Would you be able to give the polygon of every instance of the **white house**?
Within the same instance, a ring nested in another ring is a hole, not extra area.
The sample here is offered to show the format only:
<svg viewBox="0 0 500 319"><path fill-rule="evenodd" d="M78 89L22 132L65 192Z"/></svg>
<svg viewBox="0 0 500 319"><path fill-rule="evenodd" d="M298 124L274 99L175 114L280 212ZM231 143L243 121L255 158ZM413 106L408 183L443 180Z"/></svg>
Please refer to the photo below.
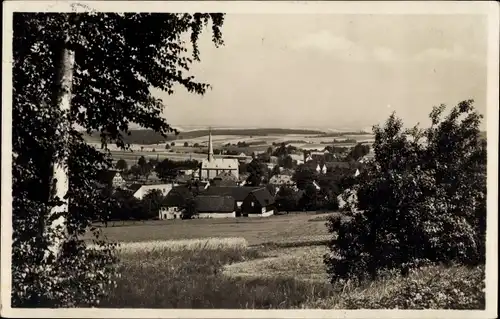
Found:
<svg viewBox="0 0 500 319"><path fill-rule="evenodd" d="M151 185L142 185L136 189L134 193L133 194L134 197L138 199L142 199L148 192L153 190L157 190L161 191L163 196L165 196L171 191L174 186L173 184L153 184Z"/></svg>
<svg viewBox="0 0 500 319"><path fill-rule="evenodd" d="M108 171L101 171L99 174L98 178L100 183L104 185L108 185L114 187L122 187L124 186L126 182L119 171L115 170L110 170Z"/></svg>
<svg viewBox="0 0 500 319"><path fill-rule="evenodd" d="M196 217L199 218L236 218L236 207L234 198L230 196L204 195L200 195L195 198L195 202L196 208L198 213Z"/></svg>
<svg viewBox="0 0 500 319"><path fill-rule="evenodd" d="M180 219L182 218L182 210L178 207L162 207L159 212L159 220L163 220Z"/></svg>

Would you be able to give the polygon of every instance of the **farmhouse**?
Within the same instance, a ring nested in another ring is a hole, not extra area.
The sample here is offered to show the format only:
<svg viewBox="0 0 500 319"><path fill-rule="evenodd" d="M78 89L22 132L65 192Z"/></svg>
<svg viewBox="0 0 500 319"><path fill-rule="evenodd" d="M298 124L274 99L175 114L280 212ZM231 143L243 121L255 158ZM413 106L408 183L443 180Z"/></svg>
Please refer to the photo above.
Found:
<svg viewBox="0 0 500 319"><path fill-rule="evenodd" d="M134 191L133 196L138 199L142 199L149 191L157 190L161 191L162 195L165 196L172 190L173 186L172 184L160 184L144 185L140 185L137 189L137 184L131 186L131 190Z"/></svg>
<svg viewBox="0 0 500 319"><path fill-rule="evenodd" d="M119 171L115 170L110 170L106 171L102 170L104 171L100 171L98 175L98 179L99 183L103 186L114 187L121 188L119 187L124 187L126 182Z"/></svg>
<svg viewBox="0 0 500 319"><path fill-rule="evenodd" d="M160 208L159 213L159 220L161 220L182 219L182 209L176 206L172 206L174 207L164 207Z"/></svg>
<svg viewBox="0 0 500 319"><path fill-rule="evenodd" d="M186 199L190 197L192 193L191 192L187 186L181 185L183 186L177 186L173 187L171 191L166 195L164 203L164 206L168 208L173 207L178 207L176 208L182 207L185 205Z"/></svg>
<svg viewBox="0 0 500 319"><path fill-rule="evenodd" d="M220 159L215 159L214 156L212 142L211 132L209 133L208 150L208 158L203 160L201 164L200 171L200 179L205 180L209 180L215 177L224 172L228 172L232 174L237 178L239 177L239 163L237 159L230 159L226 158Z"/></svg>
<svg viewBox="0 0 500 319"><path fill-rule="evenodd" d="M234 198L230 196L203 195L202 195L198 195L200 196L195 197L195 204L198 218L232 218L236 217L236 207Z"/></svg>
<svg viewBox="0 0 500 319"><path fill-rule="evenodd" d="M304 163L304 156L300 154L289 154L289 155L296 164L299 165Z"/></svg>
<svg viewBox="0 0 500 319"><path fill-rule="evenodd" d="M251 191L248 195L244 200L241 206L241 211L243 216L248 217L266 217L270 216L274 214L275 204L274 198L269 191L265 188L261 188L256 190Z"/></svg>
<svg viewBox="0 0 500 319"><path fill-rule="evenodd" d="M242 186L224 187L210 186L204 193L204 195L225 196L231 196L235 200L236 204L236 208L239 210L244 200L252 190L253 191L258 189L262 187L248 187Z"/></svg>

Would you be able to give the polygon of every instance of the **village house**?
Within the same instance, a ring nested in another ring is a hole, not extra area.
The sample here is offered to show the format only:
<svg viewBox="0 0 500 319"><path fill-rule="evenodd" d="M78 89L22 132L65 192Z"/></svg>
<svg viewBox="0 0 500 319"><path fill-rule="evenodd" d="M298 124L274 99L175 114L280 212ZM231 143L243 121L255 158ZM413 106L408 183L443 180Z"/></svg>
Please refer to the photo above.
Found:
<svg viewBox="0 0 500 319"><path fill-rule="evenodd" d="M291 175L282 174L278 174L271 177L268 184L273 186L275 188L276 192L277 193L282 186L294 187L296 184L292 179Z"/></svg>
<svg viewBox="0 0 500 319"><path fill-rule="evenodd" d="M195 198L195 205L197 213L197 218L236 218L236 206L234 198L230 196L206 195L200 195Z"/></svg>
<svg viewBox="0 0 500 319"><path fill-rule="evenodd" d="M275 164L275 165L279 163L279 158L276 156L270 156L270 163Z"/></svg>
<svg viewBox="0 0 500 319"><path fill-rule="evenodd" d="M121 173L117 170L109 170L107 171L100 171L98 175L98 181L101 186L108 187L121 188L125 186L126 182Z"/></svg>
<svg viewBox="0 0 500 319"><path fill-rule="evenodd" d="M182 209L176 206L171 206L173 207L161 207L159 211L159 220L167 220L178 219L182 219Z"/></svg>
<svg viewBox="0 0 500 319"><path fill-rule="evenodd" d="M210 186L204 193L204 195L225 196L230 196L235 199L236 204L236 208L238 213L240 212L240 208L243 202L250 192L258 189L263 187L252 187L242 186L224 187Z"/></svg>
<svg viewBox="0 0 500 319"><path fill-rule="evenodd" d="M269 171L273 170L276 165L277 167L277 164L273 163L266 163L267 168Z"/></svg>
<svg viewBox="0 0 500 319"><path fill-rule="evenodd" d="M204 180L208 180L212 179L220 174L224 172L228 172L232 174L237 178L239 177L239 163L237 159L231 158L220 158L218 159L214 158L214 154L213 150L211 132L209 132L208 151L208 158L203 160L200 167L200 171L199 175L200 179Z"/></svg>
<svg viewBox="0 0 500 319"><path fill-rule="evenodd" d="M129 187L129 188L133 193L134 197L140 200L142 200L145 195L149 192L154 190L158 190L163 194L161 195L166 196L172 189L174 185L170 184L134 184Z"/></svg>
<svg viewBox="0 0 500 319"><path fill-rule="evenodd" d="M241 212L242 216L247 217L266 217L270 216L274 214L275 206L275 202L274 198L269 191L265 188L260 188L250 192L244 200L241 206Z"/></svg>
<svg viewBox="0 0 500 319"><path fill-rule="evenodd" d="M296 165L300 165L304 163L304 155L298 154L289 154L289 155L292 159L292 160Z"/></svg>

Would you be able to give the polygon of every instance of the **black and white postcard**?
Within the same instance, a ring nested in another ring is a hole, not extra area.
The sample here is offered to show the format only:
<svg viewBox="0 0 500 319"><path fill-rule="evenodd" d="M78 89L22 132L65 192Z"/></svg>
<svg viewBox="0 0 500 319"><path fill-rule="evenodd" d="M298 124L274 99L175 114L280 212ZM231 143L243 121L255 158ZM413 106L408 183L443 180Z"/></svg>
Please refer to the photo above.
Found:
<svg viewBox="0 0 500 319"><path fill-rule="evenodd" d="M232 1L7 1L3 2L2 115L1 315L6 317L155 318L497 318L499 6L494 2Z"/></svg>

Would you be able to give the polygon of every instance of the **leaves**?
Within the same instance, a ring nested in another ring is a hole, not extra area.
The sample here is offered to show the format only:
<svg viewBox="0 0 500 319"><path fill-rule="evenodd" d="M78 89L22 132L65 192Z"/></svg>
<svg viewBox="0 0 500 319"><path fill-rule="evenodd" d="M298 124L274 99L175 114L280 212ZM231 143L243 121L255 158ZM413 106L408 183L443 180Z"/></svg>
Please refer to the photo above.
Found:
<svg viewBox="0 0 500 319"><path fill-rule="evenodd" d="M188 73L192 62L200 59L196 41L211 19L214 45L223 45L220 31L224 14L104 13L15 13L13 17L13 195L13 204L12 303L14 307L35 307L95 306L114 282L116 256L113 244L100 239L99 229L93 229L96 248L91 248L80 238L92 227L92 222L106 220L120 206L107 190L99 189L98 172L112 167L109 151L100 152L85 143L78 126L87 132L99 134L104 148L110 142L124 148L123 136L129 133L129 126L133 123L164 135L173 130L162 115L164 103L152 95L149 88L154 87L174 95L174 86L179 85L196 94L204 94L209 85L198 82ZM47 216L55 203L50 200L49 184L52 173L52 164L69 152L69 210L66 215L66 226L68 233L61 256L49 256L47 264L43 262L49 245L57 235L46 230ZM69 146L65 145L63 137L55 129L65 117L55 106L57 94L56 80L59 57L64 50L73 50L75 54L71 108L69 116L72 126L69 133ZM183 34L190 34L191 55ZM65 44L66 34L70 41Z"/></svg>
<svg viewBox="0 0 500 319"><path fill-rule="evenodd" d="M426 263L453 262L473 265L483 263L485 258L486 178L486 144L480 139L479 128L481 116L475 112L472 101L463 101L449 112L443 119L444 106L436 107L431 114L432 125L428 129L412 128L404 131L401 120L392 114L383 127L374 127L375 139L374 147L375 159L358 178L359 182L354 187L357 203L351 203L349 210L353 218L348 222L329 221L329 231L338 233L336 245L330 248L338 254L339 258L326 257L325 261L332 281L343 278L363 279L368 276L374 277L381 271L396 269L405 272L410 268L416 268Z"/></svg>

